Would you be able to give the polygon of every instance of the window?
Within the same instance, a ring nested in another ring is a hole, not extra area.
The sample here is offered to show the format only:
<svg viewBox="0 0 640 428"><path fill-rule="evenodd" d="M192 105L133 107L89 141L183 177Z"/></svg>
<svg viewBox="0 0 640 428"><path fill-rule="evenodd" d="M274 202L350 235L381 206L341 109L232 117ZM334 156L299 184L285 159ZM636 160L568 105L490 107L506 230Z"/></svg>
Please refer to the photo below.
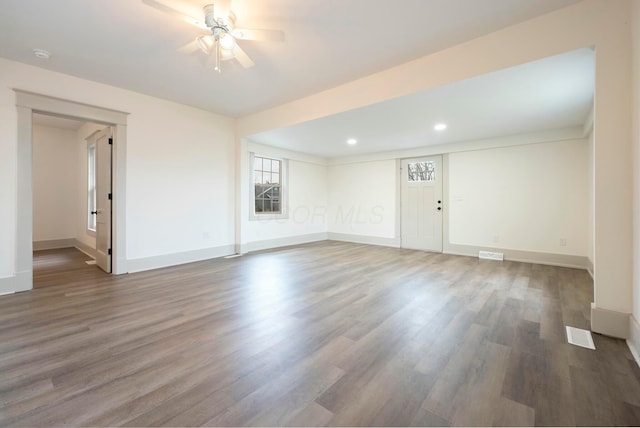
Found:
<svg viewBox="0 0 640 428"><path fill-rule="evenodd" d="M252 219L268 216L271 218L286 218L285 194L286 160L267 157L252 154L251 158L253 191L252 198L253 202Z"/></svg>
<svg viewBox="0 0 640 428"><path fill-rule="evenodd" d="M436 177L435 167L435 163L432 161L424 161L420 162L408 163L408 182L421 182L423 181L428 182L435 181Z"/></svg>
<svg viewBox="0 0 640 428"><path fill-rule="evenodd" d="M88 145L88 160L87 171L88 193L87 197L88 205L88 218L87 224L89 230L95 232L96 228L96 212L97 208L96 199L96 145L94 143Z"/></svg>

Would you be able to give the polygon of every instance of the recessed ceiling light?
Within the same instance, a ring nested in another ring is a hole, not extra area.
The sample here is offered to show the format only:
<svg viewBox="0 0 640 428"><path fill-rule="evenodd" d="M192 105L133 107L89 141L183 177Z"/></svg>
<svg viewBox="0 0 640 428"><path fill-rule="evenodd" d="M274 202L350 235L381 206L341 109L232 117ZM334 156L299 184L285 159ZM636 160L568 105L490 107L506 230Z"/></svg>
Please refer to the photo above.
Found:
<svg viewBox="0 0 640 428"><path fill-rule="evenodd" d="M33 52L36 57L42 59L49 59L50 57L50 52L47 51L42 49L33 49Z"/></svg>
<svg viewBox="0 0 640 428"><path fill-rule="evenodd" d="M353 145L357 144L357 140L353 138L351 138L347 140L347 144L352 145Z"/></svg>
<svg viewBox="0 0 640 428"><path fill-rule="evenodd" d="M434 130L438 131L442 131L446 129L447 127L448 126L444 123L439 123L434 126Z"/></svg>

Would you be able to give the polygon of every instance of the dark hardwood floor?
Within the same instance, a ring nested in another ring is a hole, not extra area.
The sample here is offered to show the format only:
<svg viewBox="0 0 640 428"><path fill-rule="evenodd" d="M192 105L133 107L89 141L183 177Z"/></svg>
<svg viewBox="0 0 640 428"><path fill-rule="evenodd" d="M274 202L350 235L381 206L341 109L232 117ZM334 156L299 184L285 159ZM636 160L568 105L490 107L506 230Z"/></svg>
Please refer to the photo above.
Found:
<svg viewBox="0 0 640 428"><path fill-rule="evenodd" d="M328 241L319 243L120 276L110 276L84 263L84 257L72 252L39 252L35 258L35 282L43 288L0 298L0 426L111 426L272 425L397 426L420 425L640 425L640 371L624 342L595 334L596 352L566 344L564 325L588 328L593 285L586 271L522 263L485 261L472 258ZM68 257L67 272L52 260Z"/></svg>
<svg viewBox="0 0 640 428"><path fill-rule="evenodd" d="M33 274L34 288L42 288L50 286L57 286L67 284L70 278L76 281L90 281L104 277L103 273L95 264L89 265L85 262L93 260L91 257L74 248L66 248L64 249L34 251L34 269Z"/></svg>

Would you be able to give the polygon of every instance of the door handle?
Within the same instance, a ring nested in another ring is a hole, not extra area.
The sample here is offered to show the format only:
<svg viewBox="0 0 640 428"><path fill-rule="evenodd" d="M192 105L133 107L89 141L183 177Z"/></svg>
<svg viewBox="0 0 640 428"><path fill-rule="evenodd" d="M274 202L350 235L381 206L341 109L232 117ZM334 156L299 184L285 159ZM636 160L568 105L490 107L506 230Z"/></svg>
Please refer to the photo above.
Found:
<svg viewBox="0 0 640 428"><path fill-rule="evenodd" d="M439 212L442 208L441 207L437 207L437 209Z"/></svg>
<svg viewBox="0 0 640 428"><path fill-rule="evenodd" d="M91 211L92 216L93 215L99 213L96 211Z"/></svg>

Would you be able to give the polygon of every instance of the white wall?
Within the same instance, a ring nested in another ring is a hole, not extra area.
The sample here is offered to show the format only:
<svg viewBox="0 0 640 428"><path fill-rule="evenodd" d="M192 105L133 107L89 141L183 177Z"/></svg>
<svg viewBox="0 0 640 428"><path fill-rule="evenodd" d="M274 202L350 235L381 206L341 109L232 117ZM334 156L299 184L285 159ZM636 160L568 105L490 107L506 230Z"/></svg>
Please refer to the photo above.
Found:
<svg viewBox="0 0 640 428"><path fill-rule="evenodd" d="M492 33L410 62L376 73L319 93L239 119L238 130L240 137L317 118L409 94L568 51L591 46L596 48L596 97L594 105L594 208L594 237L595 287L592 326L597 332L615 335L627 334L621 330L621 321L627 322L632 308L632 197L630 189L632 180L631 149L630 45L631 41L629 16L631 1L584 0L571 6ZM604 321L606 317L615 319L612 324Z"/></svg>
<svg viewBox="0 0 640 428"><path fill-rule="evenodd" d="M33 224L33 242L42 241L75 238L76 232L77 213L75 209L76 203L76 182L77 172L76 143L76 133L72 130L43 126L33 125L33 205L34 209Z"/></svg>
<svg viewBox="0 0 640 428"><path fill-rule="evenodd" d="M588 143L584 140L575 140L449 154L449 201L448 206L450 242L454 244L559 254L587 256L588 190ZM565 239L566 245L561 245L560 239Z"/></svg>
<svg viewBox="0 0 640 428"><path fill-rule="evenodd" d="M396 237L396 223L397 167L394 159L380 161L335 165L329 166L329 218L328 229L329 233L356 235L392 239Z"/></svg>
<svg viewBox="0 0 640 428"><path fill-rule="evenodd" d="M0 128L0 251L0 279L13 276L15 267L17 123L15 88L130 113L127 126L127 201L127 259L146 259L158 255L195 251L210 248L231 252L234 241L234 120L205 111L114 87L6 60L0 58L0 115L3 119ZM152 259L146 266L154 264Z"/></svg>
<svg viewBox="0 0 640 428"><path fill-rule="evenodd" d="M287 192L288 217L283 219L266 219L250 220L247 212L242 218L247 246L245 250L253 251L264 248L303 242L326 239L327 227L327 167L324 159L252 143L248 146L246 156L251 152L265 156L286 159L288 164ZM248 201L250 197L250 184L247 179L243 195ZM244 172L248 177L250 168L248 164ZM250 200L246 207L251 208Z"/></svg>
<svg viewBox="0 0 640 428"><path fill-rule="evenodd" d="M531 144L521 144L518 136L512 136L513 147L491 147L492 141L483 141L487 148L479 149L469 141L470 151L461 151L448 154L447 177L449 192L447 216L449 244L485 247L552 254L587 256L588 250L589 193L588 178L588 143L585 139ZM351 235L365 242L399 245L397 161L391 157L404 157L400 152L387 153L389 159L329 165L329 237L333 234ZM560 246L560 238L565 238L566 246ZM497 146L504 141L495 141ZM364 238L385 238L381 240Z"/></svg>

